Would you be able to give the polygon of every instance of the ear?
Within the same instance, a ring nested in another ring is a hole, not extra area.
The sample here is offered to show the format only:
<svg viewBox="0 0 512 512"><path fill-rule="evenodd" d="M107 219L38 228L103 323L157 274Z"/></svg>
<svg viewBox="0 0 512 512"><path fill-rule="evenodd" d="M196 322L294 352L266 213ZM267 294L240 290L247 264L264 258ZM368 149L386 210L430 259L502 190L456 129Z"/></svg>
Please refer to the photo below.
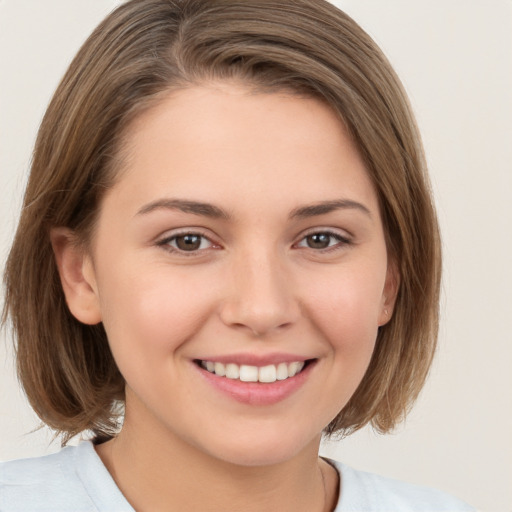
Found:
<svg viewBox="0 0 512 512"><path fill-rule="evenodd" d="M102 319L94 269L91 258L76 240L76 236L72 230L65 228L53 228L50 233L50 237L63 289L68 307L75 318L84 324L93 325L100 323Z"/></svg>
<svg viewBox="0 0 512 512"><path fill-rule="evenodd" d="M378 325L382 326L388 323L392 316L394 308L400 285L400 274L396 262L393 260L389 260L388 265L386 279L383 292L379 316Z"/></svg>

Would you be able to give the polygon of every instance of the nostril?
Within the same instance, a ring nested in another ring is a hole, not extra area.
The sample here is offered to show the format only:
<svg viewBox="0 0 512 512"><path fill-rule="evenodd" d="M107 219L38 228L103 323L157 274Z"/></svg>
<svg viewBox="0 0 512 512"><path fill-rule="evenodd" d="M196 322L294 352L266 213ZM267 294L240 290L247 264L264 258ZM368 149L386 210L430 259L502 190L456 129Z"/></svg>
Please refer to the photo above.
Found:
<svg viewBox="0 0 512 512"><path fill-rule="evenodd" d="M248 281L237 283L219 309L220 318L225 325L238 330L244 330L251 333L253 337L260 338L277 330L282 330L296 323L300 316L300 309L295 296L281 279L272 279L268 278L260 279L254 277Z"/></svg>

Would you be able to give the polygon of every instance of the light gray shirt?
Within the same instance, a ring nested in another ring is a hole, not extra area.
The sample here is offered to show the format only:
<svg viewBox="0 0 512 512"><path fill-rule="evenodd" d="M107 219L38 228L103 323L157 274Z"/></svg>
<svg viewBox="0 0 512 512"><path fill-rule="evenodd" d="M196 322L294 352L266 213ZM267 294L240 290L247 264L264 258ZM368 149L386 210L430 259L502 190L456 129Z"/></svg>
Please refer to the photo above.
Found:
<svg viewBox="0 0 512 512"><path fill-rule="evenodd" d="M41 457L0 463L0 512L135 512L117 486L96 452L92 443L87 441L81 443L76 447L66 447L58 453ZM333 461L329 461L339 472L342 490L334 512L468 512L476 510L459 500L443 492L402 482L355 470L343 464Z"/></svg>

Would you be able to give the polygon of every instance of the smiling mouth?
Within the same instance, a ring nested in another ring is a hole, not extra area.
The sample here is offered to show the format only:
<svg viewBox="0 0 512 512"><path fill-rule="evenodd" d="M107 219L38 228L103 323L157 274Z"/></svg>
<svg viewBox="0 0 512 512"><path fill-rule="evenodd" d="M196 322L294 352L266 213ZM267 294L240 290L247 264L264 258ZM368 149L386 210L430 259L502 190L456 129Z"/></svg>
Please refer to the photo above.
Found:
<svg viewBox="0 0 512 512"><path fill-rule="evenodd" d="M219 377L246 382L272 383L278 381L284 381L297 375L303 371L313 360L301 361L286 363L273 364L260 367L248 365L239 365L235 363L224 363L200 360L194 361L202 368Z"/></svg>

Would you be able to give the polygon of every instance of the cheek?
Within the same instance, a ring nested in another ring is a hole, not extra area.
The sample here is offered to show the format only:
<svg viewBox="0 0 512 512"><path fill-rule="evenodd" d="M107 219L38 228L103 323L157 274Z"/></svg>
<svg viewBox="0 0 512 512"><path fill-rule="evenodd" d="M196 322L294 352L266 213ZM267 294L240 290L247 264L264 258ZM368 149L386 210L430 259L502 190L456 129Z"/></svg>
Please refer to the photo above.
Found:
<svg viewBox="0 0 512 512"><path fill-rule="evenodd" d="M114 356L120 367L125 363L149 360L171 354L195 334L211 311L214 299L204 287L199 294L200 276L192 279L190 273L170 272L156 266L150 273L146 268L137 273L137 265L132 265L129 274L120 265L104 279L100 292L103 321Z"/></svg>
<svg viewBox="0 0 512 512"><path fill-rule="evenodd" d="M385 271L379 266L374 267L370 266L362 270L358 268L347 268L342 272L338 269L328 272L321 278L317 278L308 284L308 291L303 295L309 298L306 307L315 326L323 335L333 349L345 356L351 355L366 358L370 355L373 349L379 325L379 321L382 304L382 295L385 279Z"/></svg>
<svg viewBox="0 0 512 512"><path fill-rule="evenodd" d="M345 273L337 272L323 280L316 279L310 286L308 295L311 300L305 305L316 335L322 340L327 354L324 370L326 377L322 387L322 405L325 412L325 425L333 419L345 406L363 379L374 351L379 326L378 321L384 280L381 272L359 272L355 270Z"/></svg>

